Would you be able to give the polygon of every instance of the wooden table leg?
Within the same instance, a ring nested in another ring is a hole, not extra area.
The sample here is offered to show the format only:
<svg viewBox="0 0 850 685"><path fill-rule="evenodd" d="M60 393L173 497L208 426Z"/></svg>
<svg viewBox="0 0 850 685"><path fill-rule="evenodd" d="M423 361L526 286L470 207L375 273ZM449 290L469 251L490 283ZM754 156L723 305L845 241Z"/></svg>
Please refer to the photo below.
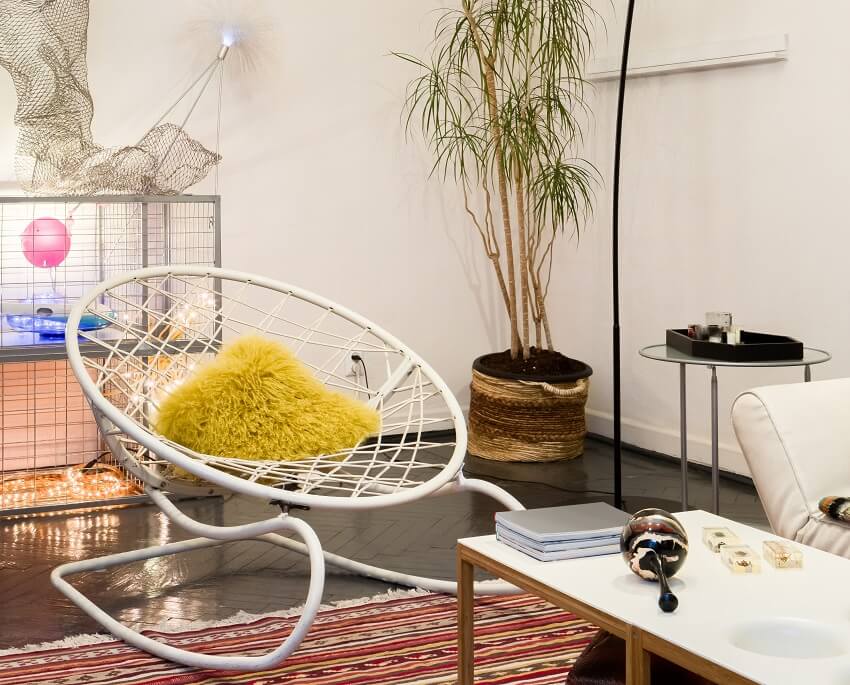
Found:
<svg viewBox="0 0 850 685"><path fill-rule="evenodd" d="M458 685L473 685L474 681L474 591L473 584L474 568L472 564L464 559L458 550L457 561L457 572L458 592L457 596L458 614Z"/></svg>
<svg viewBox="0 0 850 685"><path fill-rule="evenodd" d="M650 666L650 654L643 649L642 636L640 629L630 625L626 639L626 685L651 685Z"/></svg>

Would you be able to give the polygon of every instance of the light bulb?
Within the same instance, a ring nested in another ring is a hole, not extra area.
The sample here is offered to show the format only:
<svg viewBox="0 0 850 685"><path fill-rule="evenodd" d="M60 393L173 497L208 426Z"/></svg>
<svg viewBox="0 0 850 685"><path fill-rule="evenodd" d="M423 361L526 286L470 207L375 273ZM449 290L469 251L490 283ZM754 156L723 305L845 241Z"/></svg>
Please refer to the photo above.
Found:
<svg viewBox="0 0 850 685"><path fill-rule="evenodd" d="M233 27L226 27L222 29L221 39L221 43L223 47L229 48L233 46L236 42L237 38L237 33Z"/></svg>

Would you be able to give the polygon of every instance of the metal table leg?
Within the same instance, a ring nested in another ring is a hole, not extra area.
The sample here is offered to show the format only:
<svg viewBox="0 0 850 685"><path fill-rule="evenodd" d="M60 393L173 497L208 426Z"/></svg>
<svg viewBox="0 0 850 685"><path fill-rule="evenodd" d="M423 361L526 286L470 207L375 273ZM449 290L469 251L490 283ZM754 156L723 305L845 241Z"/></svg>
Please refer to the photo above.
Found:
<svg viewBox="0 0 850 685"><path fill-rule="evenodd" d="M811 382L811 366L807 364L804 368L804 382Z"/></svg>
<svg viewBox="0 0 850 685"><path fill-rule="evenodd" d="M717 375L715 366L710 366L711 376L711 457L712 479L712 512L719 515L719 457L718 434L718 398Z"/></svg>
<svg viewBox="0 0 850 685"><path fill-rule="evenodd" d="M687 365L682 363L680 366L680 447L681 469L681 489L682 511L688 511L688 469L687 446L687 429L686 406L686 373Z"/></svg>

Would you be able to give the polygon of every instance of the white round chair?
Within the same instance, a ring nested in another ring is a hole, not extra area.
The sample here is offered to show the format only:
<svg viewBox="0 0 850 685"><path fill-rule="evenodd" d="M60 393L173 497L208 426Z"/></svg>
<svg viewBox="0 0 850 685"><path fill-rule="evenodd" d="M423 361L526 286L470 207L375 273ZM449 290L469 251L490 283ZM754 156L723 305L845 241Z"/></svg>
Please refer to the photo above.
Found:
<svg viewBox="0 0 850 685"><path fill-rule="evenodd" d="M449 593L457 591L454 582L404 574L373 566L324 551L314 529L294 515L299 507L353 511L398 505L430 496L472 491L489 495L509 509L523 508L516 499L494 484L462 476L467 437L463 414L452 392L430 366L391 334L362 317L330 301L290 285L244 273L208 267L174 266L143 269L105 282L83 296L70 313L65 336L69 362L91 406L103 436L115 460L143 483L146 493L168 518L198 538L61 565L50 575L54 586L119 639L163 658L194 667L253 671L277 665L295 650L311 626L321 602L326 563L390 583ZM305 605L294 630L278 648L262 657L209 655L177 648L145 636L115 620L68 583L65 576L246 539L258 539L309 556L311 574ZM202 360L210 358L229 340L246 333L257 333L284 343L328 388L360 398L380 413L381 433L344 452L290 462L228 458L194 452L157 434L153 428L158 402ZM233 493L278 503L282 513L266 520L235 526L209 525L186 516L166 495ZM476 584L480 594L503 594L517 590L502 582ZM431 430L453 429L453 444L429 439ZM111 325L99 331L86 331L93 315L108 320ZM367 369L368 376L352 372L352 356Z"/></svg>

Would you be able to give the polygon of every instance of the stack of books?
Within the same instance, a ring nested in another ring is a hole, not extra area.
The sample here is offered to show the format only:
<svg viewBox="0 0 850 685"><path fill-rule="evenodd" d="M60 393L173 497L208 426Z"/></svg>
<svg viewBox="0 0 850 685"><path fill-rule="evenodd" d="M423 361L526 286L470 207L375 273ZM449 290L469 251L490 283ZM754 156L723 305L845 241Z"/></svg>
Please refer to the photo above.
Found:
<svg viewBox="0 0 850 685"><path fill-rule="evenodd" d="M520 511L502 512L496 513L496 534L499 541L540 561L550 561L613 554L620 552L619 542L623 526L631 519L630 515L603 502L562 506Z"/></svg>

